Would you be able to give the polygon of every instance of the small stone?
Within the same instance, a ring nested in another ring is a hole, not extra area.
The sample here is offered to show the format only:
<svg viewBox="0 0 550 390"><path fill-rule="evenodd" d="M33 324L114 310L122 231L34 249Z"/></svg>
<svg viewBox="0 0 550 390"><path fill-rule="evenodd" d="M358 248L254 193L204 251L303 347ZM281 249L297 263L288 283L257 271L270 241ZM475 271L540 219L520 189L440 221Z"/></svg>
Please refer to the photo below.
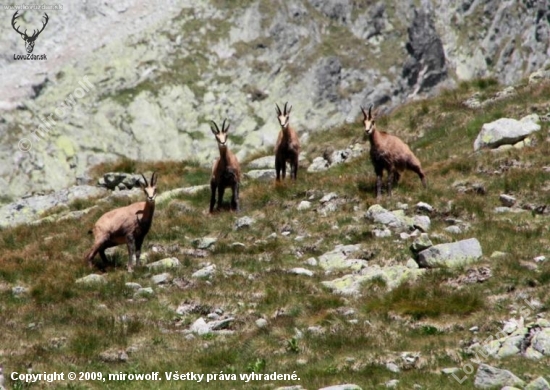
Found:
<svg viewBox="0 0 550 390"><path fill-rule="evenodd" d="M317 259L316 259L313 257L309 258L305 261L305 264L312 266L317 266L318 264Z"/></svg>
<svg viewBox="0 0 550 390"><path fill-rule="evenodd" d="M146 298L150 297L154 295L154 292L152 288L150 287L146 287L148 288L141 288L136 291L134 295L134 298Z"/></svg>
<svg viewBox="0 0 550 390"><path fill-rule="evenodd" d="M479 331L479 327L478 326L474 326L470 328L469 327L469 331L473 332L477 332Z"/></svg>
<svg viewBox="0 0 550 390"><path fill-rule="evenodd" d="M338 198L338 194L337 194L333 192L324 196L320 199L320 203L323 204L331 201Z"/></svg>
<svg viewBox="0 0 550 390"><path fill-rule="evenodd" d="M434 209L433 208L430 204L424 202L420 202L415 205L417 211L420 212L432 213Z"/></svg>
<svg viewBox="0 0 550 390"><path fill-rule="evenodd" d="M441 373L447 375L451 375L456 373L460 371L461 371L461 369L457 367L452 367L450 368L443 368L441 371Z"/></svg>
<svg viewBox="0 0 550 390"><path fill-rule="evenodd" d="M409 258L406 263L406 267L412 269L419 269L419 265L418 264L414 259L410 258Z"/></svg>
<svg viewBox="0 0 550 390"><path fill-rule="evenodd" d="M297 268L293 268L287 271L289 272L289 273L297 275L313 276L314 274L313 272L307 269L298 267Z"/></svg>
<svg viewBox="0 0 550 390"><path fill-rule="evenodd" d="M14 286L11 291L12 291L12 295L15 297L20 297L27 294L28 292L28 288L21 286Z"/></svg>
<svg viewBox="0 0 550 390"><path fill-rule="evenodd" d="M245 217L240 218L235 222L234 229L237 230L241 230L241 229L250 227L251 225L255 223L255 220L247 216L243 216Z"/></svg>
<svg viewBox="0 0 550 390"><path fill-rule="evenodd" d="M181 265L178 259L174 257L170 257L172 258L166 258L152 263L146 264L146 267L151 270L156 270L164 268L177 268Z"/></svg>
<svg viewBox="0 0 550 390"><path fill-rule="evenodd" d="M205 278L209 278L215 273L216 267L214 264L205 267L195 272L191 275L194 278L198 278L200 279Z"/></svg>
<svg viewBox="0 0 550 390"><path fill-rule="evenodd" d="M444 232L445 231L452 234L462 234L462 230L459 226L453 225L451 226L447 226L449 227L444 228Z"/></svg>
<svg viewBox="0 0 550 390"><path fill-rule="evenodd" d="M425 232L429 231L431 225L431 221L429 217L427 216L419 215L415 215L413 218L413 224L414 228L418 229L423 232Z"/></svg>
<svg viewBox="0 0 550 390"><path fill-rule="evenodd" d="M209 237L205 237L203 238L194 240L192 244L195 244L198 249L208 249L212 247L217 241L217 238Z"/></svg>
<svg viewBox="0 0 550 390"><path fill-rule="evenodd" d="M259 328L264 328L268 326L268 324L267 320L261 318L255 321L256 325Z"/></svg>
<svg viewBox="0 0 550 390"><path fill-rule="evenodd" d="M302 210L307 210L311 208L311 202L307 201L301 201L299 205L298 204L297 209L301 211Z"/></svg>
<svg viewBox="0 0 550 390"><path fill-rule="evenodd" d="M107 281L104 276L97 274L91 274L84 277L77 279L76 282L77 284L88 285L99 284L103 284L107 283Z"/></svg>
<svg viewBox="0 0 550 390"><path fill-rule="evenodd" d="M155 275L151 277L151 279L153 283L158 285L162 284L166 284L170 282L172 278L171 274L167 273L163 273L161 274Z"/></svg>
<svg viewBox="0 0 550 390"><path fill-rule="evenodd" d="M505 194L501 194L499 197L499 199L502 205L506 207L513 207L516 202L516 198L512 196Z"/></svg>
<svg viewBox="0 0 550 390"><path fill-rule="evenodd" d="M134 282L128 282L124 284L126 285L125 286L130 289L135 290L137 290L143 287L139 284Z"/></svg>
<svg viewBox="0 0 550 390"><path fill-rule="evenodd" d="M390 237L391 235L391 231L388 229L373 229L372 233L375 237L380 238Z"/></svg>
<svg viewBox="0 0 550 390"><path fill-rule="evenodd" d="M429 234L423 233L416 239L415 239L410 248L413 253L418 253L433 246L433 244L430 239L428 235Z"/></svg>
<svg viewBox="0 0 550 390"><path fill-rule="evenodd" d="M396 388L398 386L399 382L399 380L395 379L388 381L385 383L385 387L388 388Z"/></svg>
<svg viewBox="0 0 550 390"><path fill-rule="evenodd" d="M493 259L499 259L504 258L509 255L505 252L498 251L494 251L491 255L490 258Z"/></svg>
<svg viewBox="0 0 550 390"><path fill-rule="evenodd" d="M399 373L400 371L399 367L394 363L390 363L392 362L386 364L386 369L394 373Z"/></svg>
<svg viewBox="0 0 550 390"><path fill-rule="evenodd" d="M542 255L540 256L536 256L538 257L533 258L534 261L538 263L538 262L542 262L546 260L546 257Z"/></svg>

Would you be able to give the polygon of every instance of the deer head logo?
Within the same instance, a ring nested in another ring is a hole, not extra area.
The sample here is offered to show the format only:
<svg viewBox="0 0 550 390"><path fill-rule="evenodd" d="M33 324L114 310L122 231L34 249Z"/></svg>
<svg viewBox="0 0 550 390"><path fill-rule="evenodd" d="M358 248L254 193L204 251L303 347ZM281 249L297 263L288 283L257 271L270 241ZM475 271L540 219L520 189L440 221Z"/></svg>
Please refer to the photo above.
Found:
<svg viewBox="0 0 550 390"><path fill-rule="evenodd" d="M27 53L31 54L34 48L35 41L42 31L43 31L47 24L49 19L48 15L44 12L44 20L42 28L39 30L33 30L33 34L30 36L27 35L27 29L24 33L20 31L16 25L16 19L22 15L18 15L18 11L16 11L12 18L12 26L15 31L20 34L24 41L25 41L25 45Z"/></svg>

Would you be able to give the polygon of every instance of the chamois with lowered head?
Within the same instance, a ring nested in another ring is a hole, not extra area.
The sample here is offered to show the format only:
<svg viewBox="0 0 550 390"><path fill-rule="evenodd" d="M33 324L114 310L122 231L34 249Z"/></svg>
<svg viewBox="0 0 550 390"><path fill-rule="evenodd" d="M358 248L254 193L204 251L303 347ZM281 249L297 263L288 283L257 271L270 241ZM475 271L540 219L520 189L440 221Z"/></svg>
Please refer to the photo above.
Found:
<svg viewBox="0 0 550 390"><path fill-rule="evenodd" d="M227 145L227 132L229 128L229 124L226 125L226 119L223 120L221 131L216 123L212 120L211 131L215 136L220 154L219 158L215 160L212 169L212 174L210 183L211 189L210 213L213 212L216 201L216 190L218 193L218 199L217 210L220 210L222 203L224 192L227 187L231 187L232 191L231 206L231 210L239 211L239 188L241 176L241 172L240 165L237 158L229 149Z"/></svg>
<svg viewBox="0 0 550 390"><path fill-rule="evenodd" d="M279 181L281 170L283 180L286 175L286 163L289 162L291 167L291 178L296 180L297 176L299 155L300 151L300 142L296 132L289 124L289 117L292 107L293 106L287 106L288 102L286 102L282 111L276 103L276 112L281 128L275 148L275 158L276 180Z"/></svg>
<svg viewBox="0 0 550 390"><path fill-rule="evenodd" d="M382 179L384 169L388 172L388 193L391 197L392 184L397 184L400 178L401 172L407 169L417 173L424 187L426 187L426 182L425 175L421 167L421 163L406 144L402 140L395 136L377 130L375 124L375 120L371 112L372 104L367 113L363 107L361 107L364 118L364 128L370 142L370 156L377 177L376 186L376 195L378 199L381 195Z"/></svg>
<svg viewBox="0 0 550 390"><path fill-rule="evenodd" d="M149 230L152 224L155 206L157 175L154 171L149 184L142 173L144 183L140 182L140 185L145 194L146 198L145 202L137 202L130 205L112 210L100 217L90 232L94 234L94 243L91 249L86 256L86 260L91 268L93 265L92 260L98 252L104 264L108 263L105 253L105 249L123 244L127 244L129 259L127 267L128 272L132 272L134 264L140 265L141 248L145 237Z"/></svg>

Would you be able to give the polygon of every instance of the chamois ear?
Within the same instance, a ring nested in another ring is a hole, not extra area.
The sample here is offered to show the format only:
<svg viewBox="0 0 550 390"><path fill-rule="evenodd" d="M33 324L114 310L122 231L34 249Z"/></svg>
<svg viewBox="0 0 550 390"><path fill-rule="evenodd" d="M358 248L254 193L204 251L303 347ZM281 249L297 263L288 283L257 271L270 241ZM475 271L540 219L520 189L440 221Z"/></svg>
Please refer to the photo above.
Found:
<svg viewBox="0 0 550 390"><path fill-rule="evenodd" d="M150 182L151 187L155 187L156 185L158 176L156 172L153 172Z"/></svg>
<svg viewBox="0 0 550 390"><path fill-rule="evenodd" d="M281 111L277 103L276 106L276 114L279 116L281 116Z"/></svg>
<svg viewBox="0 0 550 390"><path fill-rule="evenodd" d="M139 184L142 189L144 189L150 185L148 184L147 180L143 174L141 174L141 175L143 179L143 183L140 179Z"/></svg>
<svg viewBox="0 0 550 390"><path fill-rule="evenodd" d="M214 121L211 121L212 125L210 127L213 134L215 135L219 134L220 131L217 125Z"/></svg>

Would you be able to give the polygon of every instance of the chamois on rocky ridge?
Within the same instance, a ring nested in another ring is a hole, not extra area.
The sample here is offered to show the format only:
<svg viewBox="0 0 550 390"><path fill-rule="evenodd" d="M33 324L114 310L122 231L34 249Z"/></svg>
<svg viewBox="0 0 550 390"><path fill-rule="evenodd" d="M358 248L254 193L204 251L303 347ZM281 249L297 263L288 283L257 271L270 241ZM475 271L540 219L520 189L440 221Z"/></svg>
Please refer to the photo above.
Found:
<svg viewBox="0 0 550 390"><path fill-rule="evenodd" d="M85 257L88 264L92 267L92 260L98 252L104 264L108 263L105 253L105 249L126 243L128 248L129 258L127 268L129 273L133 271L133 263L140 267L140 261L141 249L144 239L150 228L152 223L155 208L156 186L158 175L154 172L149 183L142 174L143 181L140 185L146 196L146 202L137 202L130 205L112 210L104 214L98 220L92 229L88 232L94 234L94 243L92 247Z"/></svg>
<svg viewBox="0 0 550 390"><path fill-rule="evenodd" d="M371 160L374 167L377 178L376 185L376 195L378 199L381 195L382 177L384 169L388 172L388 193L391 197L392 184L396 184L399 180L401 172L407 169L417 173L424 187L426 187L426 182L425 175L421 167L421 163L406 144L402 140L395 136L377 130L375 124L375 120L371 113L372 104L367 113L363 107L360 107L364 116L364 127L371 146L370 151Z"/></svg>
<svg viewBox="0 0 550 390"><path fill-rule="evenodd" d="M290 162L291 170L290 178L296 180L297 176L299 155L300 151L300 142L296 132L289 124L289 117L292 107L292 106L287 107L288 102L285 102L283 113L276 103L276 112L281 128L275 148L275 158L276 180L280 181L280 173L282 169L282 178L284 179L286 175L286 165L287 161Z"/></svg>
<svg viewBox="0 0 550 390"><path fill-rule="evenodd" d="M216 123L212 121L211 131L215 136L220 154L220 157L213 162L212 173L210 184L211 188L210 213L213 212L216 201L216 189L218 193L218 200L217 209L220 210L222 204L225 188L231 187L232 191L231 206L231 210L239 211L239 190L241 175L240 165L237 158L229 149L227 145L227 132L229 128L229 124L226 125L227 118L223 120L221 131Z"/></svg>

